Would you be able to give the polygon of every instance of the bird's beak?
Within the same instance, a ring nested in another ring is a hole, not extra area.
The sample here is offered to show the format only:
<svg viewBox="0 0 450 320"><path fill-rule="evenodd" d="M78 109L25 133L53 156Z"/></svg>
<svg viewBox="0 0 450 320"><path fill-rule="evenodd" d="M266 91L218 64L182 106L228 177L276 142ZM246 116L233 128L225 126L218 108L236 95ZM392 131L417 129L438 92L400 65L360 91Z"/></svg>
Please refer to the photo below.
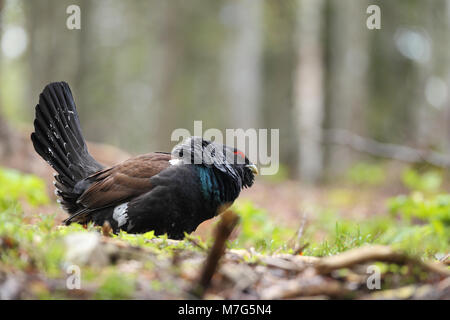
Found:
<svg viewBox="0 0 450 320"><path fill-rule="evenodd" d="M255 166L257 165L251 164L245 166L250 169L255 175L258 175L259 173L258 168Z"/></svg>

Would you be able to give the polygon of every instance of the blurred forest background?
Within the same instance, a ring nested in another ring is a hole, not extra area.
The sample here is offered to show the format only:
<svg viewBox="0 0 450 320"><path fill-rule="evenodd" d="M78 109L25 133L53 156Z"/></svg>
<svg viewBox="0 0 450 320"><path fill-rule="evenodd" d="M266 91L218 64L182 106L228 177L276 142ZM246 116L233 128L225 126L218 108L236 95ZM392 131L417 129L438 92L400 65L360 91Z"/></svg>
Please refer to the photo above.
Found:
<svg viewBox="0 0 450 320"><path fill-rule="evenodd" d="M85 135L89 141L111 144L132 153L171 149L170 133L177 128L193 129L193 120L203 120L203 128L279 128L281 173L288 177L312 183L335 177L368 155L345 147L345 133L337 143L322 143L335 129L381 142L398 144L445 154L450 153L450 102L448 95L450 76L449 34L450 28L450 1L374 0L295 0L275 1L250 0L212 1L185 1L43 0L39 1L0 0L1 59L0 78L1 140L7 146L8 132L20 127L30 132L38 95L48 82L65 80L72 87ZM75 3L81 7L81 30L68 30L66 7ZM381 30L370 30L366 27L367 9L372 3L381 7Z"/></svg>

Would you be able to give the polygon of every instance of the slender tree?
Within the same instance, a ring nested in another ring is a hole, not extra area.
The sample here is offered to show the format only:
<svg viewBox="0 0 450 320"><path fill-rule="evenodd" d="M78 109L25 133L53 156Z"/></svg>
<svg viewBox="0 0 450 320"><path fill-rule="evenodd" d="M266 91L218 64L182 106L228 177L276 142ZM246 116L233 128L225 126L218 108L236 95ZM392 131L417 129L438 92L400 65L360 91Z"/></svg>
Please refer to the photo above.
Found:
<svg viewBox="0 0 450 320"><path fill-rule="evenodd" d="M450 154L450 125L448 125L450 122L450 57L447 51L447 72L446 76L447 92L447 99L445 109L445 115L443 118L446 124L445 129L444 139L444 143L443 143L446 153ZM447 0L445 4L446 4L446 20L447 22L445 35L448 42L448 36L450 33L450 0Z"/></svg>
<svg viewBox="0 0 450 320"><path fill-rule="evenodd" d="M295 108L297 121L299 141L299 175L302 181L314 183L320 179L323 167L323 152L321 142L322 126L324 111L324 92L323 77L324 72L322 38L321 39L324 1L320 0L300 0L298 8L298 23L296 36L298 55L298 59L294 86L295 88Z"/></svg>
<svg viewBox="0 0 450 320"><path fill-rule="evenodd" d="M176 103L176 81L184 49L184 42L181 36L180 27L181 29L183 18L183 13L179 8L179 1L166 1L155 7L160 9L161 14L164 18L158 30L159 42L160 49L157 56L158 62L155 73L159 75L159 80L155 84L156 104L151 107L157 108L158 129L156 133L156 140L157 148L164 150L169 149L171 133L174 127L173 115L177 114Z"/></svg>
<svg viewBox="0 0 450 320"><path fill-rule="evenodd" d="M330 1L330 23L328 31L329 37L328 59L329 63L327 109L328 107L328 127L348 130L363 135L367 135L366 128L367 124L366 120L367 90L367 73L369 60L368 51L368 38L371 31L366 28L366 9L369 4L365 1L343 0L339 1ZM356 154L350 152L345 148L335 146L330 149L328 166L333 174L339 174L350 165Z"/></svg>
<svg viewBox="0 0 450 320"><path fill-rule="evenodd" d="M263 2L258 0L243 0L241 1L234 1L227 5L226 24L230 31L230 36L224 54L224 67L223 71L226 94L226 103L231 113L231 120L234 127L241 128L248 128L257 127L260 123L259 111L261 88L261 67L262 45L262 10Z"/></svg>
<svg viewBox="0 0 450 320"><path fill-rule="evenodd" d="M1 98L0 101L0 157L3 157L9 153L12 147L11 142L12 137L11 136L11 132L8 124L4 116L1 103ZM3 25L2 20L4 5L5 4L4 0L0 0L0 43L1 41L3 30ZM1 60L0 62L0 68L1 66ZM1 58L1 54L0 52L0 56Z"/></svg>

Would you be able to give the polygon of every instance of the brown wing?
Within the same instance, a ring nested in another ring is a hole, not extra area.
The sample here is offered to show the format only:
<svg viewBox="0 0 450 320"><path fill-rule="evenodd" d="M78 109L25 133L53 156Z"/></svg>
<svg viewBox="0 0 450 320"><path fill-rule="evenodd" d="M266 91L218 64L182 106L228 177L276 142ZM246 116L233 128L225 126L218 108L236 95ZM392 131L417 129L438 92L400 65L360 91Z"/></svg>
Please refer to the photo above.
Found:
<svg viewBox="0 0 450 320"><path fill-rule="evenodd" d="M153 188L149 179L169 166L170 154L158 153L152 153L129 159L119 164L107 169L98 172L85 179L91 182L90 186L84 191L77 201L86 208L92 209L115 205L131 198L147 192Z"/></svg>

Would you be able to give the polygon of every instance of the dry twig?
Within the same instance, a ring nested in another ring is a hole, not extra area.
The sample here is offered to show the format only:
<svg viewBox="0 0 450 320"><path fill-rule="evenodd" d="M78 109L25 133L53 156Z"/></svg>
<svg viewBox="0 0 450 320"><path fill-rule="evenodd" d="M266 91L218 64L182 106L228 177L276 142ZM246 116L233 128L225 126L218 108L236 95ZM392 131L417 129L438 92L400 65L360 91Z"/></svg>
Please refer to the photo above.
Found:
<svg viewBox="0 0 450 320"><path fill-rule="evenodd" d="M101 229L102 233L103 236L107 237L111 237L113 233L112 227L108 221L105 221Z"/></svg>
<svg viewBox="0 0 450 320"><path fill-rule="evenodd" d="M443 264L439 263L425 262L400 252L398 252L387 246L377 245L375 246L367 246L350 250L340 254L320 259L316 266L317 271L322 274L326 274L338 269L347 268L351 267L355 265L375 261L389 262L399 264L413 264L419 266L429 272L435 273L445 277L450 277L450 272Z"/></svg>
<svg viewBox="0 0 450 320"><path fill-rule="evenodd" d="M360 136L352 132L341 129L329 129L324 131L324 136L323 141L325 142L347 146L357 151L367 153L375 156L397 160L410 163L427 163L437 167L450 168L450 156L438 153L431 150L425 150L417 149L406 146L387 143L382 143L375 140Z"/></svg>
<svg viewBox="0 0 450 320"><path fill-rule="evenodd" d="M200 277L198 282L191 292L195 297L202 298L205 292L209 286L212 278L218 267L219 261L223 255L225 251L225 247L226 241L229 237L239 220L239 216L231 211L226 211L223 215L215 231L215 240L213 245L207 257L202 270L200 274Z"/></svg>

